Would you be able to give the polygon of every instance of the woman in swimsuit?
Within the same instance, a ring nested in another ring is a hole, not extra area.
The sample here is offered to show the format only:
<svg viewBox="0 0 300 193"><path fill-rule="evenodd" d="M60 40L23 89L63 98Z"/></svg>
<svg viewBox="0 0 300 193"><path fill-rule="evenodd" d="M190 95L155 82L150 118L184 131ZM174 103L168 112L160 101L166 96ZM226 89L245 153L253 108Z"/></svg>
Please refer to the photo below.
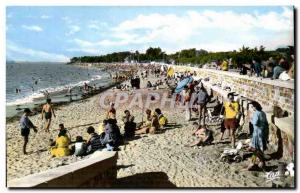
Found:
<svg viewBox="0 0 300 193"><path fill-rule="evenodd" d="M43 107L42 112L42 121L44 117L45 119L45 131L48 132L49 132L49 128L51 123L52 116L52 112L55 118L56 117L52 106L51 103L51 98L50 100L48 97L47 102Z"/></svg>

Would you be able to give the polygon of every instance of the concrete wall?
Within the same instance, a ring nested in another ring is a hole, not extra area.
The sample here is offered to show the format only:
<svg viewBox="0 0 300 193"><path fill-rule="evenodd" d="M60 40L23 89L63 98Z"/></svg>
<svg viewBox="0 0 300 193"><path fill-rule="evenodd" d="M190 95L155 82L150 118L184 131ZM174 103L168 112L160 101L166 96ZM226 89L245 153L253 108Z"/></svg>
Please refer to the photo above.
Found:
<svg viewBox="0 0 300 193"><path fill-rule="evenodd" d="M13 180L8 182L8 188L34 188L57 187L61 188L88 187L99 187L103 188L108 187L112 187L116 181L117 175L117 152L98 152L90 158L67 165L52 169L39 173L31 175L18 179Z"/></svg>
<svg viewBox="0 0 300 193"><path fill-rule="evenodd" d="M228 86L231 88L231 92L238 94L237 98L246 116L246 126L248 130L247 126L250 119L251 113L247 104L248 103L247 99L259 101L267 115L270 127L269 130L269 146L278 151L274 153L274 158L282 158L286 160L294 160L294 127L295 123L294 118L294 98L295 94L294 87L294 81L285 81L265 79L254 77L250 77L247 75L240 75L235 72L227 72L218 70L197 68L182 66L173 66L176 72L181 72L188 71L192 72L196 71L198 78L203 78L201 79L209 78L209 81L202 81L205 87L211 90L214 96L218 96L222 100L226 98L229 91L224 90L223 87ZM274 118L273 107L277 106L288 112L288 117L281 118L275 117ZM221 87L214 84L221 84Z"/></svg>

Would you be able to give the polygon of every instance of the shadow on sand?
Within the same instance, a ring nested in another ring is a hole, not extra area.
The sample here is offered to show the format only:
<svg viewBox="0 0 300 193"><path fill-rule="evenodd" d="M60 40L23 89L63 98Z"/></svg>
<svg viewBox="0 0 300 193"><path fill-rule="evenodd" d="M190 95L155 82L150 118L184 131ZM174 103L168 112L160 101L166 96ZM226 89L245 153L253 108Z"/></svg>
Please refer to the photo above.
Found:
<svg viewBox="0 0 300 193"><path fill-rule="evenodd" d="M169 123L169 124L164 127L164 128L157 130L155 134L160 134L164 133L168 130L172 130L178 128L182 128L182 125L180 124L173 123Z"/></svg>
<svg viewBox="0 0 300 193"><path fill-rule="evenodd" d="M135 175L117 179L116 183L113 188L176 188L176 186L172 183L170 182L166 173L162 172L149 172L145 173L135 174Z"/></svg>

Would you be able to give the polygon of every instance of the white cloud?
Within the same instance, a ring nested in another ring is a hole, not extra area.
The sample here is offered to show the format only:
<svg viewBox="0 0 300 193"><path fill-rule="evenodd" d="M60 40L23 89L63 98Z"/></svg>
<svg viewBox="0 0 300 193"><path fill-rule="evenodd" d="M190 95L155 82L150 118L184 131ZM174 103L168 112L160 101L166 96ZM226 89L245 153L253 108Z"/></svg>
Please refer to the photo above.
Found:
<svg viewBox="0 0 300 193"><path fill-rule="evenodd" d="M99 26L95 24L90 24L89 23L88 28L98 30L102 29L99 27L101 26Z"/></svg>
<svg viewBox="0 0 300 193"><path fill-rule="evenodd" d="M141 14L133 19L125 21L113 28L111 36L119 39L116 40L105 39L106 45L111 45L138 44L142 43L147 44L155 44L158 42L167 47L181 47L177 45L193 45L189 42L199 41L199 37L206 36L212 43L216 38L217 42L223 42L224 49L229 50L234 47L236 47L231 45L241 46L244 44L254 44L250 41L255 40L254 42L262 42L263 38L259 32L263 34L270 33L278 35L273 37L273 40L269 37L267 40L272 42L281 35L286 34L293 36L293 10L289 7L283 7L283 11L278 13L276 12L270 12L258 14L240 13L229 11L223 11L205 10L201 12L193 11L187 11L184 15L180 16L173 14L161 14L155 13L147 15ZM219 50L218 46L214 44L215 48L207 46L211 50ZM214 37L209 32L220 33ZM293 43L290 38L285 44L289 44ZM198 42L198 45L206 45L206 43ZM273 43L267 42L268 46Z"/></svg>
<svg viewBox="0 0 300 193"><path fill-rule="evenodd" d="M223 51L236 50L243 46L253 47L263 45L268 49L275 49L279 46L293 44L293 10L289 7L282 7L282 12L269 12L261 13L257 12L249 13L242 13L230 11L216 11L208 9L200 12L190 10L180 15L172 14L161 14L157 13L147 14L141 14L131 20L126 20L111 28L105 39L101 39L97 41L89 41L77 38L71 41L76 44L76 49L69 49L69 51L77 51L98 54L102 50L114 50L135 49L139 50L148 46L159 46L168 53L172 53L181 49L194 48L201 49L205 49L209 51ZM91 29L99 30L103 27L109 28L107 24L102 25L97 21L91 21L86 25Z"/></svg>
<svg viewBox="0 0 300 193"><path fill-rule="evenodd" d="M43 15L42 14L41 19L48 19L53 18L51 16L47 15Z"/></svg>
<svg viewBox="0 0 300 193"><path fill-rule="evenodd" d="M65 51L72 52L81 52L95 55L100 54L100 49L90 48L70 48Z"/></svg>
<svg viewBox="0 0 300 193"><path fill-rule="evenodd" d="M118 46L124 45L128 45L129 42L126 40L119 41L105 40L94 42L83 40L77 38L70 41L76 44L76 49L74 48L67 49L67 51L73 51L84 52L92 54L99 54L101 50L101 48L105 47Z"/></svg>
<svg viewBox="0 0 300 193"><path fill-rule="evenodd" d="M14 60L39 61L60 62L67 62L69 61L69 57L66 56L61 54L49 53L44 51L36 50L20 46L12 42L8 41L7 42L6 51L8 56L12 59Z"/></svg>
<svg viewBox="0 0 300 193"><path fill-rule="evenodd" d="M39 27L41 26L33 25L22 25L22 28L26 29L26 30L39 32L43 31L43 28Z"/></svg>
<svg viewBox="0 0 300 193"><path fill-rule="evenodd" d="M65 34L68 36L74 34L80 31L81 28L79 26L75 25L70 25L72 26L68 26L69 30L70 31Z"/></svg>
<svg viewBox="0 0 300 193"><path fill-rule="evenodd" d="M101 22L96 20L92 20L92 22L91 20L87 26L89 28L95 30L100 30L104 28L107 28L108 24L105 22Z"/></svg>

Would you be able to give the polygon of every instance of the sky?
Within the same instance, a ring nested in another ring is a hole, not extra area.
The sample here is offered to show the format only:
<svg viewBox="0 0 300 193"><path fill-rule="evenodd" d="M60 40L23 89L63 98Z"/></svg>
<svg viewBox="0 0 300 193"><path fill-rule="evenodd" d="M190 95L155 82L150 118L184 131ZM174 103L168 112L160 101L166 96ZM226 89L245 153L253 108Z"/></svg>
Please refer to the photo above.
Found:
<svg viewBox="0 0 300 193"><path fill-rule="evenodd" d="M17 61L37 61L68 62L70 58L77 56L92 55L101 55L121 51L136 51L143 52L150 47L159 47L168 54L184 49L195 48L214 52L219 51L228 51L237 50L243 46L253 47L263 45L269 50L294 44L293 6L279 6L223 7L214 6L210 7L185 6L163 7L127 7L67 6L7 6L6 11L6 59Z"/></svg>

